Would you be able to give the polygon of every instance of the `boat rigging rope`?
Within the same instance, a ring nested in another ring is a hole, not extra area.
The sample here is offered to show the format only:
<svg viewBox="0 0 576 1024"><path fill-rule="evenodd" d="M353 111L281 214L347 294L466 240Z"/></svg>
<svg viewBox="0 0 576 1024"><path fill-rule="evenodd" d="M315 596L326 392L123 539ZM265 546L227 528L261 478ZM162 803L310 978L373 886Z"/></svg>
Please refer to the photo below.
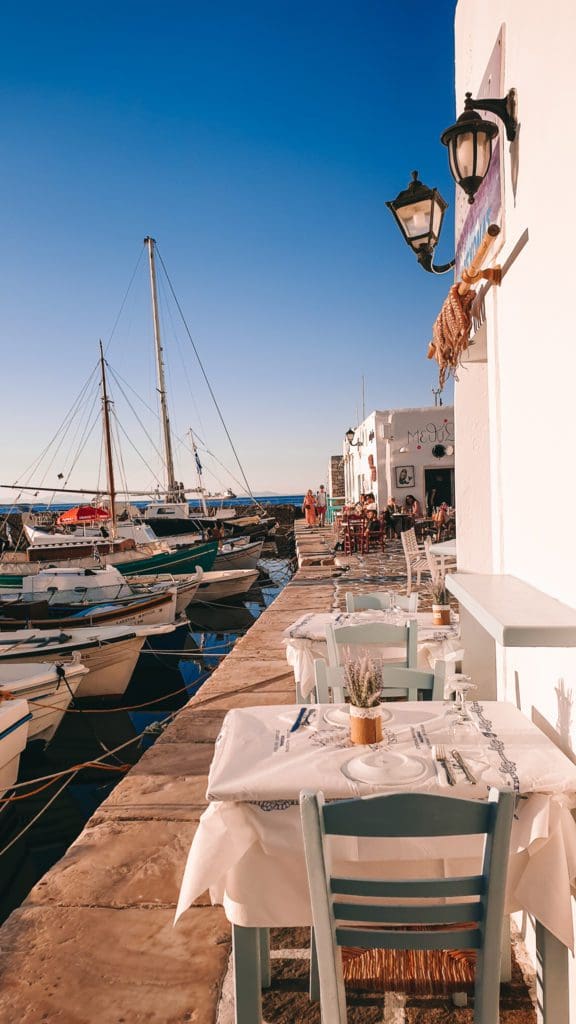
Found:
<svg viewBox="0 0 576 1024"><path fill-rule="evenodd" d="M263 511L263 507L256 500L252 491L236 449L233 442L216 397L205 370L182 309L178 300L161 254L156 244L156 252L166 278L171 293L183 323L185 330L197 359L204 379L217 411L219 417L228 440L239 467L243 479L248 493L256 505L258 505Z"/></svg>

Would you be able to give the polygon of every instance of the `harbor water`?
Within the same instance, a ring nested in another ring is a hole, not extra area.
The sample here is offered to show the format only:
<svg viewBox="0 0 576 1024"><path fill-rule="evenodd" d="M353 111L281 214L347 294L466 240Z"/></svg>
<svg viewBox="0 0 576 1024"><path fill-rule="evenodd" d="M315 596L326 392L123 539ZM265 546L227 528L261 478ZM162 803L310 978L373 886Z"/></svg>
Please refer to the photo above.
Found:
<svg viewBox="0 0 576 1024"><path fill-rule="evenodd" d="M101 803L179 709L183 707L262 612L268 607L293 575L293 564L289 559L269 557L260 561L260 579L240 602L192 604L187 611L188 624L163 638L163 647L144 646L138 665L121 703L111 706L96 700L78 702L75 709L67 713L51 744L45 750L29 745L21 758L18 783L30 782L30 786L17 791L18 799L0 806L0 923L23 901L30 890L63 854ZM66 775L44 787L31 781L94 761L113 749L118 752L105 758L105 768L87 764L69 783Z"/></svg>

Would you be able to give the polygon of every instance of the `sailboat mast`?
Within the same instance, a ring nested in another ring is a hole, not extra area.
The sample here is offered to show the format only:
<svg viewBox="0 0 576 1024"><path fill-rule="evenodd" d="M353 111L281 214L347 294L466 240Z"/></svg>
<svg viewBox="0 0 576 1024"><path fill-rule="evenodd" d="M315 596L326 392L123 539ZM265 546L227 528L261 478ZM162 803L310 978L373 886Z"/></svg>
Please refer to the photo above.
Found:
<svg viewBox="0 0 576 1024"><path fill-rule="evenodd" d="M172 501L177 500L178 490L175 476L171 434L167 402L163 350L161 341L157 294L157 288L154 255L155 240L148 236L143 240L148 249L152 307L156 357L158 390L160 399L165 461L167 477L167 498Z"/></svg>
<svg viewBox="0 0 576 1024"><path fill-rule="evenodd" d="M102 343L100 340L100 357L102 392L102 402L104 434L107 468L108 491L110 496L112 537L116 537L116 519L115 500L116 494L115 490L114 471L111 439L109 399L108 399L106 382L105 363Z"/></svg>

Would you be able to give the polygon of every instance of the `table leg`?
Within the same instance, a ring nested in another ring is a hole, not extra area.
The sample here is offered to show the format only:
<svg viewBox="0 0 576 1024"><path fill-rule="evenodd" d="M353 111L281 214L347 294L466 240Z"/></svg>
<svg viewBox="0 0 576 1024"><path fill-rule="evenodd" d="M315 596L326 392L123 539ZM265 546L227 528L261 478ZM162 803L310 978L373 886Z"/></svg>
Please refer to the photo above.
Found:
<svg viewBox="0 0 576 1024"><path fill-rule="evenodd" d="M256 928L250 928L233 925L232 932L232 939L235 1009L235 1024L261 1024L262 1014L260 970L260 930Z"/></svg>
<svg viewBox="0 0 576 1024"><path fill-rule="evenodd" d="M260 963L261 985L261 989L269 988L271 984L270 940L270 932L268 928L259 928L260 955Z"/></svg>
<svg viewBox="0 0 576 1024"><path fill-rule="evenodd" d="M569 989L568 966L568 949L540 923L536 920L537 996L537 1024L569 1024Z"/></svg>

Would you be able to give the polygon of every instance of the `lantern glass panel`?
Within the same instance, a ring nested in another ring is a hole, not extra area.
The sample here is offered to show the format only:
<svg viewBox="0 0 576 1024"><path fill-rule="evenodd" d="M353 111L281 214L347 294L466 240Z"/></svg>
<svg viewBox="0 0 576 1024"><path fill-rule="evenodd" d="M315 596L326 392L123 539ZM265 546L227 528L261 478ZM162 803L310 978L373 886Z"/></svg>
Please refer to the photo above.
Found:
<svg viewBox="0 0 576 1024"><path fill-rule="evenodd" d="M431 209L432 204L431 199L426 199L400 208L396 211L406 237L409 242L416 238L420 239L427 238L430 229Z"/></svg>
<svg viewBox="0 0 576 1024"><path fill-rule="evenodd" d="M450 148L455 147L454 162L457 169L457 178L465 179L476 174L475 165L475 142L474 133L470 132L466 132L457 135Z"/></svg>
<svg viewBox="0 0 576 1024"><path fill-rule="evenodd" d="M482 178L484 178L488 170L492 152L492 138L484 132L477 132L477 139L476 175Z"/></svg>

